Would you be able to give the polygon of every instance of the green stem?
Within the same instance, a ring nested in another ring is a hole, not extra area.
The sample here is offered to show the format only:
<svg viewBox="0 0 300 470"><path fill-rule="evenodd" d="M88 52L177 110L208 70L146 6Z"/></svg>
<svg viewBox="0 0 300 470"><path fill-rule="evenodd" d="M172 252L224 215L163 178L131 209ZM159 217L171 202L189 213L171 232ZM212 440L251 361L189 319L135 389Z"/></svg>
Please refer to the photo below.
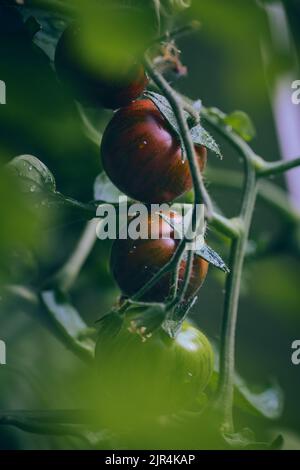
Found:
<svg viewBox="0 0 300 470"><path fill-rule="evenodd" d="M96 241L97 237L96 230L96 226L100 220L96 219L93 219L88 222L80 239L75 249L72 253L70 257L59 271L54 277L53 279L55 283L61 290L66 292L70 289L77 277L81 269L92 249Z"/></svg>
<svg viewBox="0 0 300 470"><path fill-rule="evenodd" d="M285 192L279 187L273 184L272 182L261 179L258 186L258 197L271 208L278 212L278 215L284 218L287 222L291 222L293 224L300 224L300 214L291 204ZM206 175L209 182L213 185L223 188L241 191L242 186L242 175L237 171L227 170L215 168L208 168ZM216 227L222 234L224 231L224 227ZM224 217L226 224L229 220Z"/></svg>
<svg viewBox="0 0 300 470"><path fill-rule="evenodd" d="M168 32L156 38L152 41L151 42L148 47L150 47L160 43L167 42L171 40L172 39L176 39L190 33L195 32L199 30L201 26L200 22L196 21L191 21L191 22L178 28Z"/></svg>
<svg viewBox="0 0 300 470"><path fill-rule="evenodd" d="M259 170L258 171L258 176L261 177L265 177L278 175L295 168L300 166L300 158L295 158L297 159L293 159L286 161L274 162L270 163L265 161L263 167Z"/></svg>
<svg viewBox="0 0 300 470"><path fill-rule="evenodd" d="M169 306L169 308L171 308L176 305L181 303L184 299L190 282L190 280L192 273L194 257L194 253L192 250L188 250L187 253L187 257L184 276L181 289L172 301Z"/></svg>
<svg viewBox="0 0 300 470"><path fill-rule="evenodd" d="M72 209L78 210L82 212L85 217L85 218L89 219L93 218L96 214L96 212L97 208L100 203L94 201L90 203L83 203L72 198L64 195L58 192L57 192L53 194L54 203L55 202L61 202L61 204L67 206Z"/></svg>
<svg viewBox="0 0 300 470"><path fill-rule="evenodd" d="M246 165L248 164L245 189L241 213L241 225L243 228L238 238L232 242L230 266L231 271L227 279L225 302L221 333L220 364L220 371L217 398L217 402L222 411L223 419L222 425L224 431L230 432L234 432L233 419L233 403L234 383L235 361L235 340L239 298L241 280L247 245L250 227L256 199L257 187L255 171L247 160Z"/></svg>

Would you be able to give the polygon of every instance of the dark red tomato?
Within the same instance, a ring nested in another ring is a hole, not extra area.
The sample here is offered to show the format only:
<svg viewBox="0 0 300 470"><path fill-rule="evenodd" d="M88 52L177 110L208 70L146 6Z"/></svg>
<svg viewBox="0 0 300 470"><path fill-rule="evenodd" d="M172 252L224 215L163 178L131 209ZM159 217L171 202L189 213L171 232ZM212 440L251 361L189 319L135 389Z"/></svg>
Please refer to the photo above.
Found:
<svg viewBox="0 0 300 470"><path fill-rule="evenodd" d="M133 199L147 203L161 203L171 201L192 188L192 180L187 159L183 160L181 148L179 139L158 109L149 99L133 102L127 107L120 110L116 113L106 129L102 140L101 151L103 166L106 172L114 184L122 191ZM207 152L204 146L195 146L199 161L199 166L202 172L206 164Z"/></svg>
<svg viewBox="0 0 300 470"><path fill-rule="evenodd" d="M174 231L165 219L160 218L157 224L157 219L149 216L143 223L148 225L148 233L156 234L156 240L152 234L152 239L141 239L134 240L130 238L115 240L112 247L110 264L112 273L123 294L130 296L134 294L148 281L171 259L179 243L179 239L175 239ZM208 269L208 263L203 259L198 256L194 256L193 267L190 281L186 295L186 300L191 298L201 286L206 276ZM145 294L141 300L160 302L165 300L169 294L172 280L172 274L166 273L156 285ZM187 260L183 259L180 269L179 276L179 287L182 284ZM178 214L174 214L174 218L177 222L182 219Z"/></svg>
<svg viewBox="0 0 300 470"><path fill-rule="evenodd" d="M96 71L84 58L79 50L80 30L77 25L71 25L65 30L60 39L57 46L55 56L55 65L58 76L63 83L70 88L76 99L90 106L101 106L112 109L116 109L127 105L141 95L147 85L148 81L143 66L138 63L130 63L130 65L120 69L118 78L107 76L107 70L103 70L100 64Z"/></svg>

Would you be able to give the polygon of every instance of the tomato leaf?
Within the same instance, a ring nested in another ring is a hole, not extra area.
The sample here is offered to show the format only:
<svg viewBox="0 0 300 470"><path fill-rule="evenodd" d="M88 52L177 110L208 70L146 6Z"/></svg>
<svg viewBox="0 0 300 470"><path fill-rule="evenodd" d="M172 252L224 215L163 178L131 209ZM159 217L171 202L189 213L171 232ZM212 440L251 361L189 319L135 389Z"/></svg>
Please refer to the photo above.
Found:
<svg viewBox="0 0 300 470"><path fill-rule="evenodd" d="M8 163L7 168L16 176L21 180L21 184L22 190L26 193L33 193L50 192L55 193L56 187L55 178L49 169L37 158L31 155L22 155L14 158Z"/></svg>
<svg viewBox="0 0 300 470"><path fill-rule="evenodd" d="M93 209L93 205L87 210L87 205L84 204L57 191L55 179L52 173L45 164L35 157L30 155L23 155L16 157L9 162L6 167L13 177L17 178L20 183L21 190L32 203L33 200L35 209L44 209L64 206L73 209L82 211L83 214L90 216ZM96 212L96 202L95 204L95 214Z"/></svg>
<svg viewBox="0 0 300 470"><path fill-rule="evenodd" d="M110 203L119 203L121 198L125 197L124 193L123 193L113 184L104 171L98 175L94 183L94 200L98 201Z"/></svg>
<svg viewBox="0 0 300 470"><path fill-rule="evenodd" d="M250 410L249 405L260 414L269 419L275 419L279 418L283 410L283 393L280 387L275 383L259 391L250 388L242 378L237 373L235 376L235 383L237 390L235 393L235 404L246 411Z"/></svg>
<svg viewBox="0 0 300 470"><path fill-rule="evenodd" d="M219 255L211 248L206 244L202 244L199 248L196 247L196 251L195 252L197 256L199 256L204 259L209 263L213 265L219 269L227 273L231 272L225 263Z"/></svg>
<svg viewBox="0 0 300 470"><path fill-rule="evenodd" d="M153 92L149 92L144 93L145 97L149 98L157 107L165 118L171 127L176 133L180 141L181 147L184 154L184 144L182 138L181 133L176 117L172 108L167 99L163 96L159 94ZM205 130L201 124L196 125L190 131L193 142L197 145L202 145L206 147L210 150L217 154L218 156L222 157L219 147L210 134ZM188 123L190 116L188 112L184 111L184 117Z"/></svg>
<svg viewBox="0 0 300 470"><path fill-rule="evenodd" d="M257 416L261 416L268 419L277 419L281 416L283 409L283 393L281 389L277 384L273 384L264 388L260 387L260 390L254 390L254 387L250 388L242 378L236 373L234 380L235 387L234 388L234 406L247 413ZM208 389L210 389L210 393L214 394L217 388L219 374L218 369L218 365L216 365ZM215 349L215 356L218 360L218 353Z"/></svg>
<svg viewBox="0 0 300 470"><path fill-rule="evenodd" d="M215 120L219 123L229 127L233 131L241 137L246 141L250 141L255 137L256 133L254 125L251 119L245 112L241 111L234 111L227 115L222 111L215 107L205 109L206 113Z"/></svg>
<svg viewBox="0 0 300 470"><path fill-rule="evenodd" d="M210 134L205 130L201 124L196 125L198 126L193 127L190 131L194 144L201 145L205 146L205 147L213 152L218 156L221 158L223 158L222 154L218 145Z"/></svg>
<svg viewBox="0 0 300 470"><path fill-rule="evenodd" d="M229 126L239 135L246 141L251 141L255 137L256 133L253 123L249 116L245 112L241 111L235 111L228 115L224 119L224 123Z"/></svg>
<svg viewBox="0 0 300 470"><path fill-rule="evenodd" d="M51 8L47 9L35 7L23 6L19 10L26 22L31 16L41 27L34 37L34 43L38 45L48 56L52 60L53 60L58 39L67 24L67 17L65 13L52 10Z"/></svg>

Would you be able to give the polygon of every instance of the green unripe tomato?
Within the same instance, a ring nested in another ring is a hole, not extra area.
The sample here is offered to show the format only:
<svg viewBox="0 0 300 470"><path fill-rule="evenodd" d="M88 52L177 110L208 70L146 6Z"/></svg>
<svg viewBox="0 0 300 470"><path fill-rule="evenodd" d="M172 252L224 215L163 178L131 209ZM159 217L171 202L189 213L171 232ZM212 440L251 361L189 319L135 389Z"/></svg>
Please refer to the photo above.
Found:
<svg viewBox="0 0 300 470"><path fill-rule="evenodd" d="M99 381L99 411L102 418L111 426L116 426L120 427L132 424L140 423L156 416L177 412L189 408L201 393L209 382L213 369L213 353L211 345L205 335L186 321L175 338L170 338L163 329L156 330L151 337L144 340L138 335L130 332L130 319L126 319L118 331L105 327L100 331L96 347L96 359Z"/></svg>

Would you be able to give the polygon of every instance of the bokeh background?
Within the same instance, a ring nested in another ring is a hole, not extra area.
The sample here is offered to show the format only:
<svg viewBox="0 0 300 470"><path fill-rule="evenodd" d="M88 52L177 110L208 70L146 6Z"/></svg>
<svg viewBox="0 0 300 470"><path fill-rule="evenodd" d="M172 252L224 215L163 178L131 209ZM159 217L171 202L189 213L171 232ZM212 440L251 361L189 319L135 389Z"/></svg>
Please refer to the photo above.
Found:
<svg viewBox="0 0 300 470"><path fill-rule="evenodd" d="M201 23L200 32L178 39L183 62L188 68L188 76L173 84L184 94L227 112L242 110L249 114L256 128L256 136L251 144L256 152L268 160L300 156L300 105L290 105L291 82L300 78L298 63L300 51L300 3L296 0L260 2L252 0L194 0L193 5L175 18L177 24L197 18ZM93 182L101 170L99 147L86 136L76 105L57 80L52 61L55 44L68 21L53 1L52 16L36 2L25 2L18 9L24 19L33 16L43 25L33 44L7 28L2 7L13 2L0 2L0 78L7 84L7 105L0 105L0 158L2 167L17 155L28 154L36 156L48 166L55 176L59 191L81 201L93 200ZM237 334L236 364L238 372L253 386L274 382L279 384L284 395L284 408L280 419L263 425L271 435L278 431L286 437L285 447L300 449L300 410L298 397L300 392L300 367L291 363L291 341L300 338L300 226L260 197L255 210L247 261L244 269ZM24 311L22 302L10 302L0 295L0 337L7 344L7 365L0 367L0 409L45 409L76 408L80 398L76 386L85 367L44 328L37 317L33 318ZM15 284L38 287L58 269L72 251L85 224L81 214L67 209L36 211L19 192L17 184L2 170L0 176L0 279L2 285ZM97 242L72 289L72 301L88 325L94 326L95 321L109 309L119 293L108 270L109 242ZM215 134L224 154L223 162L210 153L206 179L209 190L216 204L226 215L235 216L239 207L241 181L236 173L242 171L242 163L237 155ZM217 345L219 338L224 296L224 276L212 268L191 314L194 320ZM27 434L19 430L0 426L0 449L74 448L72 439ZM293 178L280 177L272 181L287 197L295 212L300 211L299 174L295 169ZM208 242L228 260L228 243L209 230ZM88 110L99 133L104 128L111 115L110 111L100 110L96 114ZM104 50L108 57L110 31L107 27ZM95 42L92 34L89 39L91 51Z"/></svg>

